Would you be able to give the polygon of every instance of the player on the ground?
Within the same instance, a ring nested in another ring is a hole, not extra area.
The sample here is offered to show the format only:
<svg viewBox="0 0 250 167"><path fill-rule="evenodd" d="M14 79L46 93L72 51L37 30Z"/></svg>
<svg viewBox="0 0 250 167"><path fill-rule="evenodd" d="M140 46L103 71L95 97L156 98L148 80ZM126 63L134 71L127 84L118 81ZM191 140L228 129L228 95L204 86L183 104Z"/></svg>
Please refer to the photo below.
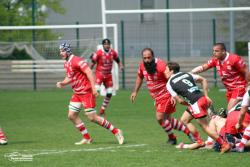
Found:
<svg viewBox="0 0 250 167"><path fill-rule="evenodd" d="M82 134L83 138L80 142L75 143L76 145L87 144L91 144L92 140L83 122L79 116L80 111L82 106L83 106L86 115L89 120L111 131L116 137L120 145L124 143L124 138L121 131L113 126L110 122L103 118L97 115L95 109L96 105L96 101L95 97L99 95L95 88L94 77L91 70L87 64L83 59L73 54L70 45L66 43L60 44L60 55L63 60L66 60L64 67L66 71L66 76L64 80L57 82L56 87L61 88L69 84L71 84L74 93L71 98L68 113L68 117Z"/></svg>
<svg viewBox="0 0 250 167"><path fill-rule="evenodd" d="M212 138L221 145L221 153L228 152L231 148L228 142L224 140L215 131L209 127L209 123L207 119L207 109L211 104L212 102L208 96L207 90L207 86L203 86L207 84L206 80L202 77L197 75L193 75L189 73L181 72L180 71L180 67L178 63L170 62L168 64L169 70L168 75L169 79L167 83L167 89L174 98L181 104L188 106L188 107L185 112L191 114L197 121L200 126L201 126L205 133ZM195 81L200 81L202 82L204 94L199 90L198 86L196 86ZM181 96L186 100L184 100L179 96Z"/></svg>
<svg viewBox="0 0 250 167"><path fill-rule="evenodd" d="M95 73L96 77L96 90L99 91L100 91L101 84L103 84L106 90L106 95L101 106L99 111L99 115L103 115L105 114L105 110L107 107L111 99L112 95L113 87L112 74L111 72L113 64L113 61L117 62L118 65L120 69L123 69L123 65L118 56L117 52L113 49L110 47L111 43L109 39L103 39L102 43L103 47L95 52L95 54L91 57L92 61L91 69L92 68L95 66L96 63L96 69Z"/></svg>
<svg viewBox="0 0 250 167"><path fill-rule="evenodd" d="M213 67L216 67L218 73L221 77L221 79L227 91L226 94L228 104L227 109L229 110L239 102L242 98L246 90L247 82L247 74L248 74L245 62L244 61L241 57L235 54L229 53L226 50L224 43L216 43L213 47L213 55L211 59L206 63L193 69L191 72L195 74L205 71Z"/></svg>
<svg viewBox="0 0 250 167"><path fill-rule="evenodd" d="M215 131L222 137L228 140L232 146L233 147L235 147L235 145L239 145L240 140L243 133L246 127L246 125L248 125L250 121L250 115L245 116L243 121L243 125L240 129L236 129L236 125L238 121L238 118L240 114L241 106L241 101L235 105L228 113L226 116L226 111L225 109L221 110L218 111L220 112L211 112L211 110L209 110L208 114L210 118L209 125L209 127ZM212 138L208 137L208 139L205 143L205 148L212 149L210 148L214 148L217 150L221 149L220 148L220 147ZM181 143L176 147L184 149L186 148L190 149L194 149L199 148L195 143L193 144L187 144ZM238 151L238 149L233 148L232 150L234 151ZM250 142L249 143L248 141L247 146L249 146Z"/></svg>
<svg viewBox="0 0 250 167"><path fill-rule="evenodd" d="M140 63L134 89L131 94L130 99L133 103L135 100L139 90L143 82L144 77L145 78L148 90L151 96L155 101L156 114L156 118L161 127L165 130L169 138L167 143L172 144L176 144L176 137L172 131L173 128L177 130L183 131L184 133L188 135L192 138L193 137L188 128L175 118L171 118L171 114L176 111L175 104L169 93L166 89L165 86L167 82L167 79L165 75L166 69L166 64L163 60L154 57L154 51L150 48L144 48L141 53L143 61Z"/></svg>
<svg viewBox="0 0 250 167"><path fill-rule="evenodd" d="M250 120L250 109L249 111L250 103L250 90L249 90L244 94L242 104L241 103L242 109L241 107L239 118L238 116L238 121L235 127L236 127L237 130L241 129L242 127L246 127L243 134L241 141L239 145L237 145L236 150L238 152L244 152L244 149L246 144L250 139L250 121L246 123L244 120L247 118L249 118Z"/></svg>
<svg viewBox="0 0 250 167"><path fill-rule="evenodd" d="M1 127L0 128L0 145L4 145L8 143L7 139Z"/></svg>

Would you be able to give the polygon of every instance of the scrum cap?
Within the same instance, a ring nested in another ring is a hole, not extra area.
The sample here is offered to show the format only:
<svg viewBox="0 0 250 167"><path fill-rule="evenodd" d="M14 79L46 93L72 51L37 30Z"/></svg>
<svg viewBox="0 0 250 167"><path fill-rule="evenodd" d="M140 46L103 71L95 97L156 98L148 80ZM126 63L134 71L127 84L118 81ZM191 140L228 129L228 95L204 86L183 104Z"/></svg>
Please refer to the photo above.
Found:
<svg viewBox="0 0 250 167"><path fill-rule="evenodd" d="M59 49L62 50L66 51L68 55L71 55L72 53L71 47L70 44L69 44L65 42L61 44L60 43Z"/></svg>

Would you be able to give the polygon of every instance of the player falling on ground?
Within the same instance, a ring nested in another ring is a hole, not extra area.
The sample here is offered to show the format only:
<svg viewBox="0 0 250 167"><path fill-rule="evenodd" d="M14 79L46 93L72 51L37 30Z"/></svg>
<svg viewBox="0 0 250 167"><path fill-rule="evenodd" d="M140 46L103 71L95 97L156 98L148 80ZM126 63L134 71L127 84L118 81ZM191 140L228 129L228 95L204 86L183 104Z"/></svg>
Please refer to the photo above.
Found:
<svg viewBox="0 0 250 167"><path fill-rule="evenodd" d="M92 68L95 66L96 63L96 69L95 73L96 77L96 89L99 93L100 91L101 84L103 84L106 90L106 95L101 106L99 111L99 115L103 115L105 114L105 110L107 107L111 99L112 95L113 87L112 74L111 72L113 64L113 61L117 62L118 65L120 69L123 69L123 65L118 56L117 52L113 49L110 47L111 43L109 39L104 39L102 42L103 47L95 52L95 54L91 57L92 61L91 69Z"/></svg>
<svg viewBox="0 0 250 167"><path fill-rule="evenodd" d="M6 137L1 127L0 128L0 145L6 145L8 142Z"/></svg>
<svg viewBox="0 0 250 167"><path fill-rule="evenodd" d="M224 140L215 131L209 127L209 123L207 119L207 109L211 104L212 102L208 96L207 91L207 86L204 86L205 84L207 85L206 81L203 77L202 82L203 80L203 87L204 95L195 84L195 80L201 80L202 77L197 75L193 75L189 73L181 72L180 71L180 67L178 63L170 62L168 63L169 71L167 75L168 75L169 79L167 83L167 89L174 98L181 104L188 106L188 107L184 113L188 112L196 119L198 123L202 128L205 133L212 138L221 145L221 153L228 152L231 148L228 142ZM179 96L181 96L186 100L184 100Z"/></svg>
<svg viewBox="0 0 250 167"><path fill-rule="evenodd" d="M210 128L215 130L219 135L228 140L232 146L232 152L233 151L239 152L243 152L245 150L243 149L239 149L239 147L241 140L243 134L247 126L250 122L250 114L245 115L244 119L243 120L242 125L240 129L236 129L236 124L238 123L238 119L241 113L240 111L242 107L241 106L241 101L235 105L227 114L225 109L219 111L218 113L214 112L210 112L208 113L210 118L209 125ZM213 139L209 138L208 139L205 143L206 143L205 148L211 149L212 148L216 148L214 149L219 151L220 147ZM182 143L177 146L177 148L184 148L193 149L200 148L196 146L198 145L192 144L186 144ZM248 142L244 145L248 147L250 146L250 142ZM250 108L248 108L248 111L250 111ZM234 148L233 147L237 146L238 147Z"/></svg>
<svg viewBox="0 0 250 167"><path fill-rule="evenodd" d="M235 54L229 53L226 50L226 46L222 43L216 43L213 47L213 54L211 59L206 63L193 69L191 72L195 74L205 71L213 67L216 67L218 73L221 77L221 79L227 91L226 94L228 105L227 109L229 110L239 102L242 98L246 90L247 82L247 74L248 74L245 62L244 61L241 57Z"/></svg>
<svg viewBox="0 0 250 167"><path fill-rule="evenodd" d="M246 144L250 139L250 121L246 123L245 122L244 120L247 118L250 118L250 109L249 111L250 103L250 90L249 90L244 94L242 104L241 103L242 109L241 107L239 118L238 116L238 121L235 127L238 130L245 126L246 127L243 134L241 141L239 145L237 145L236 150L238 152L244 152L244 149Z"/></svg>
<svg viewBox="0 0 250 167"><path fill-rule="evenodd" d="M188 128L175 118L171 118L171 114L176 112L175 103L168 91L166 90L165 86L167 82L167 79L165 74L166 70L166 63L162 60L158 58L155 58L153 50L150 48L144 48L141 53L143 59L139 66L137 77L134 89L130 97L131 101L134 102L137 96L139 90L143 82L144 77L145 78L148 90L151 96L155 101L156 114L156 118L159 124L165 131L168 135L168 139L167 143L172 144L176 144L176 136L174 135L172 130L173 128L177 130L182 131L186 134L192 138L193 137Z"/></svg>
<svg viewBox="0 0 250 167"><path fill-rule="evenodd" d="M69 106L68 117L79 131L82 133L83 139L79 142L75 143L76 145L87 144L91 144L92 140L83 122L79 116L79 113L82 105L84 109L85 114L90 121L95 123L111 131L116 137L120 145L124 143L124 138L121 131L113 126L110 122L103 118L97 115L95 110L96 104L95 96L98 96L98 92L96 91L94 81L94 77L91 70L87 64L83 59L73 54L70 45L66 43L60 44L60 55L63 60L66 60L64 67L66 71L66 76L64 80L57 82L56 87L61 88L71 83L72 88L74 92L71 98Z"/></svg>

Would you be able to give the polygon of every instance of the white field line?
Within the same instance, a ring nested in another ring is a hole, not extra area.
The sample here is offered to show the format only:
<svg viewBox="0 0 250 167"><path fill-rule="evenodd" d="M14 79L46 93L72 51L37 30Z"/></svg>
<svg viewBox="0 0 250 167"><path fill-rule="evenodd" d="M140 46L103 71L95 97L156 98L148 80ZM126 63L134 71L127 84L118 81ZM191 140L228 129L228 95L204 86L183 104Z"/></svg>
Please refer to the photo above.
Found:
<svg viewBox="0 0 250 167"><path fill-rule="evenodd" d="M134 145L127 145L121 146L107 147L91 148L89 149L85 148L81 149L67 150L23 150L19 152L17 151L10 153L5 154L6 157L11 157L11 155L22 154L31 155L32 157L37 156L43 155L60 154L72 152L87 152L104 151L114 151L116 149L127 148L142 147L148 145L146 144L138 144ZM30 153L33 151L38 151L38 153ZM22 152L24 153L19 153Z"/></svg>

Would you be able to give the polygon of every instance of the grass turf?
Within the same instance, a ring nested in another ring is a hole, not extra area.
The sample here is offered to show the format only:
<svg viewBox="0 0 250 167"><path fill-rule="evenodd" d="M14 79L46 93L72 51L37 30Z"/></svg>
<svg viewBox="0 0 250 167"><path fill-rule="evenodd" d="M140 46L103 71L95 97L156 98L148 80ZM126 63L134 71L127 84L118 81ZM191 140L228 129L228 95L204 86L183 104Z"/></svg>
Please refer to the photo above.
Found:
<svg viewBox="0 0 250 167"><path fill-rule="evenodd" d="M119 128L123 130L126 141L125 145L119 146L115 138L109 131L90 122L81 114L87 128L95 143L89 145L75 146L74 142L79 141L82 137L67 118L67 108L71 93L70 91L53 90L51 91L0 91L0 124L8 137L9 141L8 145L4 146L0 146L0 166L4 167L13 166L23 166L27 167L32 166L58 166L62 167L67 166L97 166L108 166L125 166L162 166L188 167L199 166L205 167L218 166L222 167L235 166L245 166L250 163L249 152L240 154L238 153L227 153L222 155L212 150L179 150L172 146L166 144L166 135L157 123L155 119L155 113L152 99L146 91L141 91L138 96L135 104L131 104L129 100L130 91L123 90L118 92L118 95L113 97L107 111L107 119ZM212 89L209 93L214 102L215 108L226 107L225 92L220 92L216 89ZM32 161L28 162L22 161L13 162L7 155L16 151L22 155L32 155ZM178 142L189 142L188 138L183 134L179 132L175 132L178 138ZM174 116L179 118L185 108L178 104L177 111ZM97 102L99 107L103 97L98 97ZM202 133L204 140L207 136Z"/></svg>

